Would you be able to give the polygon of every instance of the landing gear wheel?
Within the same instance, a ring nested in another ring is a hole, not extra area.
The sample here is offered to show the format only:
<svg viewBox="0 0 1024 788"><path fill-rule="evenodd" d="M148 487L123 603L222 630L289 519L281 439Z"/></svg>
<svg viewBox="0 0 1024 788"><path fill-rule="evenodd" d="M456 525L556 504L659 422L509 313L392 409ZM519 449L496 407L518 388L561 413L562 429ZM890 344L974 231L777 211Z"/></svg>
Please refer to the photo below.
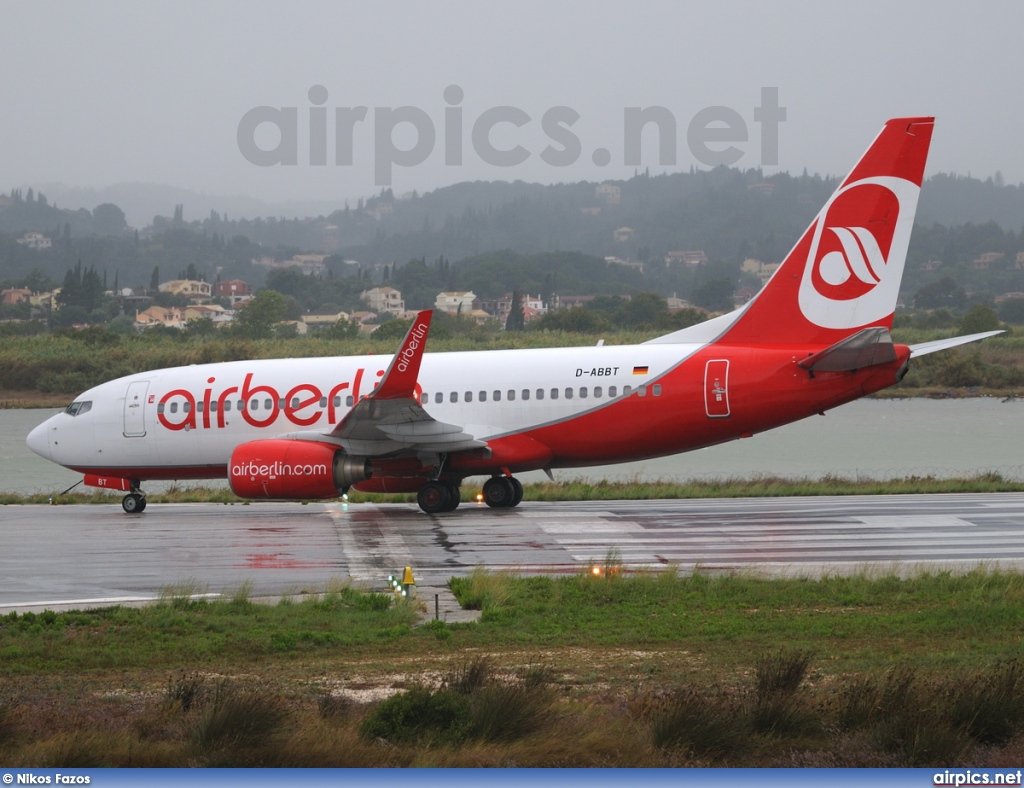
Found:
<svg viewBox="0 0 1024 788"><path fill-rule="evenodd" d="M449 497L449 502L444 511L453 511L458 507L461 502L461 495L459 485L452 483L444 483L448 491Z"/></svg>
<svg viewBox="0 0 1024 788"><path fill-rule="evenodd" d="M429 481L417 492L417 503L424 512L431 514L450 510L445 507L451 506L451 496L447 484L435 481Z"/></svg>
<svg viewBox="0 0 1024 788"><path fill-rule="evenodd" d="M123 498L122 503L122 507L125 512L131 514L140 513L145 509L146 501L144 497L136 493L130 493Z"/></svg>
<svg viewBox="0 0 1024 788"><path fill-rule="evenodd" d="M515 508L522 501L524 493L523 487L520 481L513 477L507 477L510 482L511 482L514 489L514 495L513 500L510 506Z"/></svg>
<svg viewBox="0 0 1024 788"><path fill-rule="evenodd" d="M509 477L497 476L489 479L483 486L483 495L485 503L492 508L508 508L514 505L516 491L513 482Z"/></svg>

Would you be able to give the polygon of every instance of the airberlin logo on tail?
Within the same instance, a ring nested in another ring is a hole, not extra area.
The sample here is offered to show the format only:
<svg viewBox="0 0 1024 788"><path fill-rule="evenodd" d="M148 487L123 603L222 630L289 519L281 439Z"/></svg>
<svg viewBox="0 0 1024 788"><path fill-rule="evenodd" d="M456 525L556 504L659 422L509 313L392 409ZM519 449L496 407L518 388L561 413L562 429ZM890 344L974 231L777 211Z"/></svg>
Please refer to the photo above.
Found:
<svg viewBox="0 0 1024 788"><path fill-rule="evenodd" d="M411 333L409 343L400 351L397 366L398 371L402 373L406 372L410 363L415 356L416 352L419 348L427 333L427 326L423 323L418 323Z"/></svg>
<svg viewBox="0 0 1024 788"><path fill-rule="evenodd" d="M919 191L919 186L903 179L883 176L867 178L848 185L836 192L816 220L799 292L799 304L804 316L813 323L824 328L849 329L866 326L891 315L895 308Z"/></svg>

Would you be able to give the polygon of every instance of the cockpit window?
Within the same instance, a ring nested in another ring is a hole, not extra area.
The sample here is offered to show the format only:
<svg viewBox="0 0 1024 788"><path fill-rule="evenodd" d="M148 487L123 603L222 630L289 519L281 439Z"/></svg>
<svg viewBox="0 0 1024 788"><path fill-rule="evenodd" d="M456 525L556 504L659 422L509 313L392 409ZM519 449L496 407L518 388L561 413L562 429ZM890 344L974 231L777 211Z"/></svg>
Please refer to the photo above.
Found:
<svg viewBox="0 0 1024 788"><path fill-rule="evenodd" d="M71 403L66 409L65 412L73 417L79 415L86 413L91 410L92 401L79 401Z"/></svg>

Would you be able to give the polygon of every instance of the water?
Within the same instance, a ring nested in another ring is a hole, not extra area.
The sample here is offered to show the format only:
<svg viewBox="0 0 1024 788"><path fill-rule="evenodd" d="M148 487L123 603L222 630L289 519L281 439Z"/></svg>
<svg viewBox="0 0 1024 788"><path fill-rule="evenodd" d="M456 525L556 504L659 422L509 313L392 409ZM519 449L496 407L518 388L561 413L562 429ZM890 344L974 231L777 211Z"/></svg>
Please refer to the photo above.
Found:
<svg viewBox="0 0 1024 788"><path fill-rule="evenodd" d="M1016 480L1024 479L1024 401L1002 402L995 398L956 400L862 400L815 417L743 440L667 458L586 469L555 470L555 479L668 480L743 477L763 474L816 478L826 474L883 479L911 475L958 476L993 471ZM82 478L31 453L23 441L30 430L55 412L51 409L0 411L0 492L34 493L62 491ZM539 472L521 475L523 481L540 481L545 475ZM159 484L146 484L148 491L162 488Z"/></svg>

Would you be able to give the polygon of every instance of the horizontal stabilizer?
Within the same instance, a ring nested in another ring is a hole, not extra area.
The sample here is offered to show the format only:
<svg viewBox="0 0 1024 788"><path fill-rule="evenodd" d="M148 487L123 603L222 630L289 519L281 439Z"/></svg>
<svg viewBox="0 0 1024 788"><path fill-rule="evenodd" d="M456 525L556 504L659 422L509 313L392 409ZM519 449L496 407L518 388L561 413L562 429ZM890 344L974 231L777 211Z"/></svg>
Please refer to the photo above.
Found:
<svg viewBox="0 0 1024 788"><path fill-rule="evenodd" d="M897 357L889 331L884 327L872 327L860 331L821 351L799 361L798 366L812 372L832 372L857 370L895 361Z"/></svg>
<svg viewBox="0 0 1024 788"><path fill-rule="evenodd" d="M910 346L911 352L911 357L917 357L938 351L954 347L986 338L1003 333L1003 330L994 330L992 331L928 342Z"/></svg>

